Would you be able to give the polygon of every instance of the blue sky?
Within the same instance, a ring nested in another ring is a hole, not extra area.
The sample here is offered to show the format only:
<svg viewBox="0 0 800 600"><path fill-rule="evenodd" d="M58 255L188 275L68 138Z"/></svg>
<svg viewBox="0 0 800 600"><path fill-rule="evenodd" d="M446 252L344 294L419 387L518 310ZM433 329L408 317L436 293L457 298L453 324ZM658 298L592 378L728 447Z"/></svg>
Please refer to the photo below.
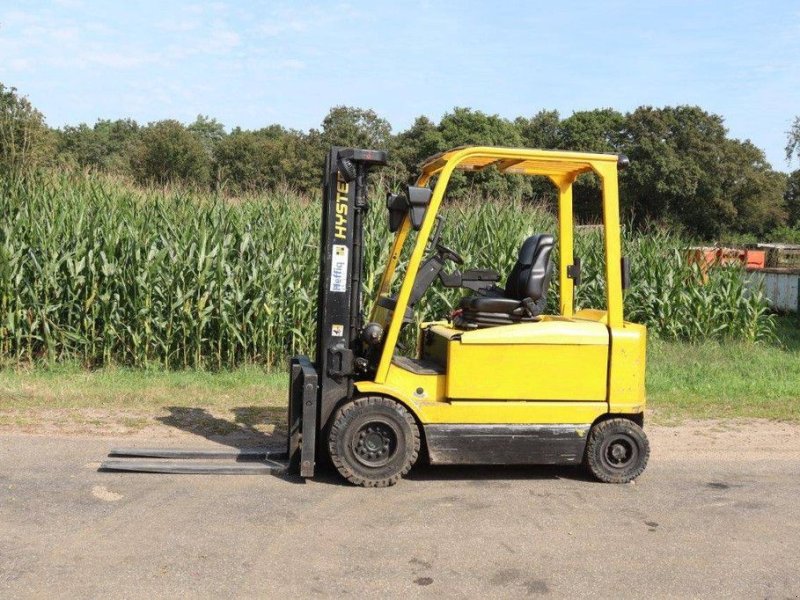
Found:
<svg viewBox="0 0 800 600"><path fill-rule="evenodd" d="M696 104L724 116L732 136L750 139L764 150L775 168L787 170L783 150L791 120L800 113L800 2L602 1L591 2L387 1L352 2L136 1L55 0L51 2L0 1L0 82L18 87L44 113L52 126L128 116L144 122L170 117L191 122L199 112L213 116L229 127L257 128L275 122L302 130L318 126L330 106L340 104L372 108L402 131L421 113L435 119L456 106L466 106L512 118L554 108L566 116L577 110L609 106L625 112L640 105Z"/></svg>

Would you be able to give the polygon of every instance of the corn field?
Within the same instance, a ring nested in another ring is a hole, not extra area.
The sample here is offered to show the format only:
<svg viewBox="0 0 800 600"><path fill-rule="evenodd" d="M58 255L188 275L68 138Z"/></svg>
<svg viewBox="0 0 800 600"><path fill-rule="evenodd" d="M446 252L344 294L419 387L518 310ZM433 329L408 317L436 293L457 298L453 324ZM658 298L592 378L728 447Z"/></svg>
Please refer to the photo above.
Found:
<svg viewBox="0 0 800 600"><path fill-rule="evenodd" d="M107 177L59 174L29 180L0 182L0 360L5 364L78 360L87 366L118 364L172 368L230 368L243 363L280 364L291 354L313 353L320 210L317 202L279 191L230 201L184 190L142 190ZM625 233L624 245L632 263L632 287L626 294L626 318L647 324L652 335L689 341L710 337L758 341L772 336L773 325L761 290L746 288L737 269L713 269L704 285L700 273L683 262L683 240L658 231L637 235ZM554 219L546 210L509 201L490 203L467 202L447 207L443 242L461 252L469 266L493 268L507 274L523 237L537 231L556 231ZM596 231L578 235L576 253L583 258L584 283L577 292L577 305L604 307L601 236ZM376 199L367 217L365 297L370 298L388 254L389 240L382 200ZM444 315L460 293L435 286L419 305L419 319ZM555 307L558 285L554 278L550 300Z"/></svg>

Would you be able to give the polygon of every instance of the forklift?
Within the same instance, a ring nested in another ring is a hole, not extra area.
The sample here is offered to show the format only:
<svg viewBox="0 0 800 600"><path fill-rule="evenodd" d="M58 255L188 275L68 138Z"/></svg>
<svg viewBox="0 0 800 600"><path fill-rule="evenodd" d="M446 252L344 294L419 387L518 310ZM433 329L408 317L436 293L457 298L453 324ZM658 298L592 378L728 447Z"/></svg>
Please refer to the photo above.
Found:
<svg viewBox="0 0 800 600"><path fill-rule="evenodd" d="M386 267L367 313L364 309L364 217L368 209L368 174L388 162L385 151L335 147L327 155L324 174L315 359L299 355L290 359L287 448L226 452L126 449L112 450L111 456L154 460L112 460L102 464L104 469L175 473L287 472L311 479L322 460L329 460L345 480L362 487L391 487L422 458L433 464L517 464L584 465L598 481L628 483L645 471L650 445L644 432L646 328L623 319L623 295L629 281L629 262L621 253L617 171L629 164L626 156L465 145L424 160L419 177L400 194L387 194L386 207L389 229L394 235ZM477 171L485 169L548 178L558 190L558 232L540 232L521 243L514 267L504 276L488 268L463 268L463 258L441 241L443 218L439 211L454 170ZM575 310L574 291L581 281L581 262L573 250L573 183L582 173L593 173L601 180L604 235L606 306ZM453 314L419 325L415 356L403 356L397 347L402 328L414 326L416 305L433 284L465 290ZM558 243L559 314L546 314L548 288L554 269L551 253ZM192 463L184 458L235 458L236 464Z"/></svg>

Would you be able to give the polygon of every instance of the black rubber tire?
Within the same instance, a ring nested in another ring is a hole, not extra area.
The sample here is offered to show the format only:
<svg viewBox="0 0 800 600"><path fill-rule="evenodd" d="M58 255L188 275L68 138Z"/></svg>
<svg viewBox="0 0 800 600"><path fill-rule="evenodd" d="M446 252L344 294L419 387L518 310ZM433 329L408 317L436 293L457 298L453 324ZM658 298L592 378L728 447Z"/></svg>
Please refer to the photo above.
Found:
<svg viewBox="0 0 800 600"><path fill-rule="evenodd" d="M638 477L646 468L650 452L649 442L642 428L633 421L623 418L612 418L598 423L592 427L586 447L584 463L592 475L599 480L608 483L627 483Z"/></svg>
<svg viewBox="0 0 800 600"><path fill-rule="evenodd" d="M351 483L365 487L385 487L393 485L410 470L419 455L420 445L420 432L415 420L405 407L390 398L382 397L363 397L347 403L340 407L334 415L328 437L328 447L331 461L341 475ZM384 441L385 452L376 458L369 455L369 447L364 448L365 437Z"/></svg>

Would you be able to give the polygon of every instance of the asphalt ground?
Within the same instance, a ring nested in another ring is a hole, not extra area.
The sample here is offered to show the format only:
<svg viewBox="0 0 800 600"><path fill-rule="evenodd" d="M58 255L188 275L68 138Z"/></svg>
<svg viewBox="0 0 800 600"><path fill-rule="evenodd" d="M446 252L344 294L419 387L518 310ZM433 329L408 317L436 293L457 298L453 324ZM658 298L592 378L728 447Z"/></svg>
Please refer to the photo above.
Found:
<svg viewBox="0 0 800 600"><path fill-rule="evenodd" d="M635 484L610 485L593 482L575 468L418 467L395 487L380 490L350 487L330 472L308 483L292 477L134 474L98 472L98 464L112 445L197 447L211 442L183 433L159 438L49 437L15 434L0 434L0 598L348 597L516 598L530 596L619 598L676 598L687 597L798 598L800 587L800 427L765 422L733 423L700 422L676 427L647 427L653 450L649 468Z"/></svg>

